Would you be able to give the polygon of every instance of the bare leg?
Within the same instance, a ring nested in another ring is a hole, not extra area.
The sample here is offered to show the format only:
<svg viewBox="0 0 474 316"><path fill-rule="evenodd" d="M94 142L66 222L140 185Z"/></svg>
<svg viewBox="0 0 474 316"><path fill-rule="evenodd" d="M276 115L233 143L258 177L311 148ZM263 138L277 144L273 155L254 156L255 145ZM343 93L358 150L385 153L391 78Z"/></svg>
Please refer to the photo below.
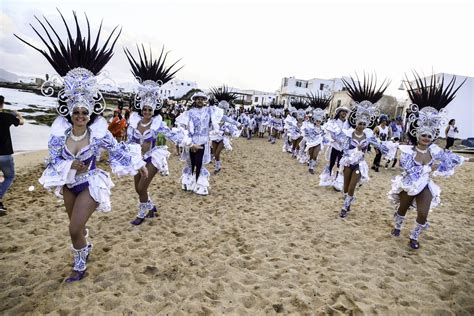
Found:
<svg viewBox="0 0 474 316"><path fill-rule="evenodd" d="M344 177L344 181L343 190L344 193L348 193L349 189L350 181L351 183L352 170L348 167L344 167L343 173Z"/></svg>
<svg viewBox="0 0 474 316"><path fill-rule="evenodd" d="M146 178L141 177L138 184L137 188L137 192L139 196L139 201L143 203L147 202L149 197L148 196L148 188L150 184L157 172L158 171L156 167L151 163L147 163L146 168L147 166L148 172L148 177Z"/></svg>
<svg viewBox="0 0 474 316"><path fill-rule="evenodd" d="M355 170L351 170L352 176L351 174L350 182L348 188L348 195L353 197L355 192L355 189L361 177L360 173L359 173L355 171L360 171L357 169Z"/></svg>
<svg viewBox="0 0 474 316"><path fill-rule="evenodd" d="M88 220L97 207L97 203L90 195L88 188L83 191L76 197L73 209L69 226L69 231L71 239L74 249L78 250L83 249L87 247L87 242L85 238L83 233L86 224ZM73 270L71 276L65 281L72 281L81 279L83 274L77 271ZM77 269L76 264L74 269Z"/></svg>
<svg viewBox="0 0 474 316"><path fill-rule="evenodd" d="M424 229L428 228L427 218L432 198L432 195L427 185L416 197L417 211L417 218L413 229L410 234L410 244L411 248L415 249L419 249L419 244L418 240L419 236Z"/></svg>
<svg viewBox="0 0 474 316"><path fill-rule="evenodd" d="M411 205L415 197L414 196L410 196L404 191L403 191L399 194L400 204L396 213L395 211L394 218L394 228L391 233L392 235L397 237L399 236L405 220L405 215L407 211Z"/></svg>

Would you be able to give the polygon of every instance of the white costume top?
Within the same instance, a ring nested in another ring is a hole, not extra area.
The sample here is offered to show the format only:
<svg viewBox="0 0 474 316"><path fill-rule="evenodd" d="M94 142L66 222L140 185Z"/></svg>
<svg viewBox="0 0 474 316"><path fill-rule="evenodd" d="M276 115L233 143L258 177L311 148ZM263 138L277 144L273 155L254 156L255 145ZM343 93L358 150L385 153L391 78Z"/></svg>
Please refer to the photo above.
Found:
<svg viewBox="0 0 474 316"><path fill-rule="evenodd" d="M401 152L400 161L400 165L404 170L401 175L395 177L392 181L392 188L388 195L390 200L397 204L399 203L399 196L400 192L404 191L411 196L416 196L426 187L428 187L433 197L431 203L431 208L435 208L440 202L440 187L434 183L430 176L439 176L448 177L454 174L454 169L462 164L465 158L450 151L445 151L435 144L431 144L428 149L432 159L427 165L423 165L415 160L417 152L412 145L400 145L399 148ZM435 171L432 171L432 166L436 160L439 164ZM413 204L415 207L415 198Z"/></svg>
<svg viewBox="0 0 474 316"><path fill-rule="evenodd" d="M46 167L39 181L47 190L54 189L57 196L62 197L62 189L65 184L69 188L73 188L81 185L88 184L88 188L91 196L98 204L97 210L106 212L111 210L110 199L111 189L114 185L111 180L109 174L95 166L96 158L100 153L101 148L108 150L110 165L114 173L118 175L135 175L141 167L145 166L145 162L142 159L140 146L135 144L118 143L108 129L107 121L102 117L97 117L93 123L88 127L90 133L89 144L81 149L76 155L73 155L66 146L66 141L72 130L72 126L65 118L60 116L53 123L51 129L51 135L48 142L49 154ZM83 173L77 174L75 169L71 169L73 160L78 160L89 166L87 171Z"/></svg>

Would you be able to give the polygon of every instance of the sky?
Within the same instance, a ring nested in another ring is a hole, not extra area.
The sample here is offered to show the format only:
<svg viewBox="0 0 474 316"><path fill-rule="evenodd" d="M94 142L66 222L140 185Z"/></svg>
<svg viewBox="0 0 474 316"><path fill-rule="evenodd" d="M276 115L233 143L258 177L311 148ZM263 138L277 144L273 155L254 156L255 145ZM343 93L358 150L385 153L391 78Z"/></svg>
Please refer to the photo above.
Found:
<svg viewBox="0 0 474 316"><path fill-rule="evenodd" d="M73 9L77 12L81 26L86 29L84 13L88 15L93 34L103 18L103 35L108 35L115 25L122 26L122 34L117 43L114 56L105 68L117 83L134 82L122 47L130 48L135 55L135 44L143 44L157 56L164 45L170 63L180 59L179 65L184 66L177 74L177 78L196 82L203 89L224 84L237 88L273 92L279 88L283 77L293 76L299 79L321 78L327 79L367 72L376 74L380 81L388 77L392 82L387 92L396 96L402 79L413 70L428 75L441 72L474 77L474 1L404 1L269 1L265 0L217 1L199 1L169 0L157 1L92 0L69 1L0 0L0 68L22 75L39 75L55 73L44 57L15 38L13 33L43 48L42 43L28 24L41 28L34 16L48 18L60 35L66 32L56 8L62 12L69 24L73 23Z"/></svg>

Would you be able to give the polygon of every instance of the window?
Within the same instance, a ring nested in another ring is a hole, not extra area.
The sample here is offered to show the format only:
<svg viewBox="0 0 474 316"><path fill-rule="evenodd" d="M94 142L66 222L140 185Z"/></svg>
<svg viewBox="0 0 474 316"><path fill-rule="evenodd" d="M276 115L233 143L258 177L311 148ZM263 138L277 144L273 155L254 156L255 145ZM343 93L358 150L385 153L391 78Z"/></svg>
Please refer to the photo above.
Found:
<svg viewBox="0 0 474 316"><path fill-rule="evenodd" d="M298 81L296 83L297 88L298 87L302 87L302 82Z"/></svg>
<svg viewBox="0 0 474 316"><path fill-rule="evenodd" d="M322 82L320 85L320 90L322 91L324 89L324 85Z"/></svg>
<svg viewBox="0 0 474 316"><path fill-rule="evenodd" d="M181 83L182 86L184 86L184 83Z"/></svg>
<svg viewBox="0 0 474 316"><path fill-rule="evenodd" d="M258 102L258 97L255 97L254 100L254 102Z"/></svg>
<svg viewBox="0 0 474 316"><path fill-rule="evenodd" d="M288 79L286 78L284 78L284 82L283 86L287 86L288 84Z"/></svg>
<svg viewBox="0 0 474 316"><path fill-rule="evenodd" d="M190 83L188 83L187 86L190 86Z"/></svg>
<svg viewBox="0 0 474 316"><path fill-rule="evenodd" d="M308 88L308 84L310 83L306 82L305 87L306 88Z"/></svg>

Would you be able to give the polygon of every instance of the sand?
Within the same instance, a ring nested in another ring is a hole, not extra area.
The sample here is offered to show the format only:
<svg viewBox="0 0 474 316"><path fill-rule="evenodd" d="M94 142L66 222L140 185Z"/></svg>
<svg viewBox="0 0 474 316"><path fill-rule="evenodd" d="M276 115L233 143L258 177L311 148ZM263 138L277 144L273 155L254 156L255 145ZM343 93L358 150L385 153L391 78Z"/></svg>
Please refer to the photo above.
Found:
<svg viewBox="0 0 474 316"><path fill-rule="evenodd" d="M17 179L5 199L8 215L0 218L0 313L10 315L27 314L79 315L116 314L120 315L157 314L339 314L466 315L474 313L474 252L473 197L474 163L465 163L452 178L435 180L442 188L442 205L430 214L431 229L422 233L418 252L408 248L408 235L415 217L415 212L408 213L408 221L399 238L390 237L393 209L386 198L391 178L400 171L394 170L371 171L371 181L356 192L357 199L348 218L342 221L338 216L342 200L341 194L331 189L318 187L318 176L309 174L306 168L281 151L281 142L272 146L263 139L234 141L234 152L223 154L223 168L220 174L211 177L211 196L203 197L181 191L179 181L182 164L175 155L170 158L170 177L156 176L150 188L151 196L159 206L160 216L134 228L129 222L136 215L137 201L130 177L114 178L113 211L106 214L94 214L88 224L94 248L89 260L87 277L74 285L63 283L71 269L72 257L68 232L68 220L62 204L36 182L42 171L43 152L17 156ZM324 166L321 162L317 167L318 175ZM35 192L27 191L30 185L35 185Z"/></svg>

